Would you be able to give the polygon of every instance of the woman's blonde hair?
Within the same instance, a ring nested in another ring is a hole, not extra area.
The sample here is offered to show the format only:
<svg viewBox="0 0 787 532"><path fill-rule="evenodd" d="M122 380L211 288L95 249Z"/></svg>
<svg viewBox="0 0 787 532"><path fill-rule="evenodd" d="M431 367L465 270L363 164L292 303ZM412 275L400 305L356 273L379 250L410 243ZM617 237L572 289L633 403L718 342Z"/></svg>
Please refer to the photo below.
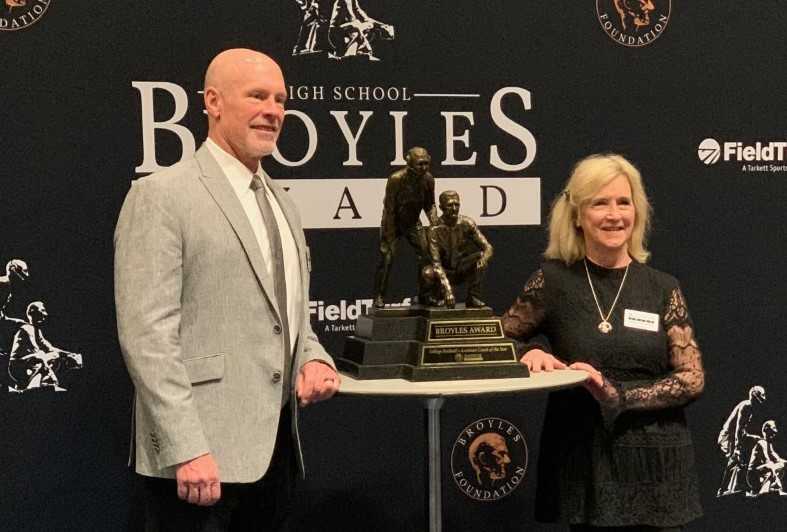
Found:
<svg viewBox="0 0 787 532"><path fill-rule="evenodd" d="M544 256L551 259L559 259L569 265L585 257L586 253L584 236L579 224L580 210L604 187L620 175L626 177L631 187L633 204L635 208L635 221L628 247L628 252L637 262L645 263L651 254L646 248L646 241L650 226L651 207L644 189L641 176L637 168L622 156L615 154L594 154L583 159L577 163L564 189L553 202L549 217L549 241Z"/></svg>

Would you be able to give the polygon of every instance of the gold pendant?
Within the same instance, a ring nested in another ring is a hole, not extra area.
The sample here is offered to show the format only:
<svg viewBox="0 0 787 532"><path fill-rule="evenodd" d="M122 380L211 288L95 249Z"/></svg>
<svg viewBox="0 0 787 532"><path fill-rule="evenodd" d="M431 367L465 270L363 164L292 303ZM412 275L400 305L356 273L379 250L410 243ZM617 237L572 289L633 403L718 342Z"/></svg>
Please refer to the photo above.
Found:
<svg viewBox="0 0 787 532"><path fill-rule="evenodd" d="M606 320L602 320L598 325L597 327L600 332L604 334L608 334L610 333L612 329L612 325L607 321Z"/></svg>

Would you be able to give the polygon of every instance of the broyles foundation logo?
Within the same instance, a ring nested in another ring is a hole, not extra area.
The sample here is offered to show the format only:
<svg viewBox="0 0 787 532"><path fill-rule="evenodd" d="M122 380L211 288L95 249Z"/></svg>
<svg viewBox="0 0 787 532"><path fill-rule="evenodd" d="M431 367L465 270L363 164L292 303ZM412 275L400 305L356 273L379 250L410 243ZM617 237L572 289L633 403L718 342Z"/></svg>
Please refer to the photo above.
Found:
<svg viewBox="0 0 787 532"><path fill-rule="evenodd" d="M380 60L374 53L375 44L381 40L393 40L395 33L394 27L371 17L361 7L358 0L315 0L294 0L301 12L302 20L297 40L292 51L292 56L323 53L327 53L328 57L335 60L341 60L353 57L359 57L374 61Z"/></svg>
<svg viewBox="0 0 787 532"><path fill-rule="evenodd" d="M520 485L525 475L528 459L528 451L524 437L517 427L504 419L491 417L479 419L466 427L458 437L452 449L451 460L452 475L456 484L463 493L472 499L485 502L498 500L508 495Z"/></svg>
<svg viewBox="0 0 787 532"><path fill-rule="evenodd" d="M27 28L38 21L46 12L50 4L50 0L4 0L4 5L0 10L0 31L14 31Z"/></svg>
<svg viewBox="0 0 787 532"><path fill-rule="evenodd" d="M777 141L746 143L738 141L727 141L722 143L712 138L706 138L699 143L697 150L698 157L706 166L714 165L720 161L742 163L741 172L787 172L787 164L783 164L787 158L787 141Z"/></svg>
<svg viewBox="0 0 787 532"><path fill-rule="evenodd" d="M669 23L671 10L671 0L596 0L597 17L603 29L608 36L617 43L629 47L640 47L648 45L660 37Z"/></svg>

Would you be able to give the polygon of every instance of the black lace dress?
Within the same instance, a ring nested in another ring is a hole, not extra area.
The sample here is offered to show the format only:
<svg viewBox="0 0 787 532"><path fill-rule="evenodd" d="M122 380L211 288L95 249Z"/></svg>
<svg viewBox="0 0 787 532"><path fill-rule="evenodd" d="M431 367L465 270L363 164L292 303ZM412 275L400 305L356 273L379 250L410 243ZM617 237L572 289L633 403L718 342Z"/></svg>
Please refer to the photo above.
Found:
<svg viewBox="0 0 787 532"><path fill-rule="evenodd" d="M547 261L531 276L517 300L502 318L506 334L523 343L522 352L539 347L567 363L584 361L601 371L616 400L602 407L582 386L549 394L539 452L536 515L539 521L600 526L648 525L662 527L680 526L702 515L692 442L684 414L684 406L700 394L705 383L700 352L693 335L693 325L676 279L635 261L631 262L620 297L609 320L613 329L605 335L597 327L601 320L589 286L583 260L569 266L557 261ZM607 269L586 261L602 311L608 313L626 269ZM631 310L648 313L658 331L647 330L647 315L630 315ZM624 324L627 308L629 320Z"/></svg>

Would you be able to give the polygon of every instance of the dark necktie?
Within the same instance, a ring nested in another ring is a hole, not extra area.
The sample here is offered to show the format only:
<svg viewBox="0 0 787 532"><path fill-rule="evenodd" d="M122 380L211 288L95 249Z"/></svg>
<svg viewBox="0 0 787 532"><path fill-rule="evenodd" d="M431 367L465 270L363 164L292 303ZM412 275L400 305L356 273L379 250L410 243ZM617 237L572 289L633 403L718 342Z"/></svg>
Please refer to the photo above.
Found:
<svg viewBox="0 0 787 532"><path fill-rule="evenodd" d="M272 271L274 279L274 285L276 301L281 319L282 333L284 337L285 352L284 367L284 390L286 395L289 387L290 367L291 357L290 334L287 310L287 297L285 271L280 231L271 205L267 197L264 184L260 176L255 174L252 180L251 187L254 192L266 229L271 250L271 256L273 264Z"/></svg>

